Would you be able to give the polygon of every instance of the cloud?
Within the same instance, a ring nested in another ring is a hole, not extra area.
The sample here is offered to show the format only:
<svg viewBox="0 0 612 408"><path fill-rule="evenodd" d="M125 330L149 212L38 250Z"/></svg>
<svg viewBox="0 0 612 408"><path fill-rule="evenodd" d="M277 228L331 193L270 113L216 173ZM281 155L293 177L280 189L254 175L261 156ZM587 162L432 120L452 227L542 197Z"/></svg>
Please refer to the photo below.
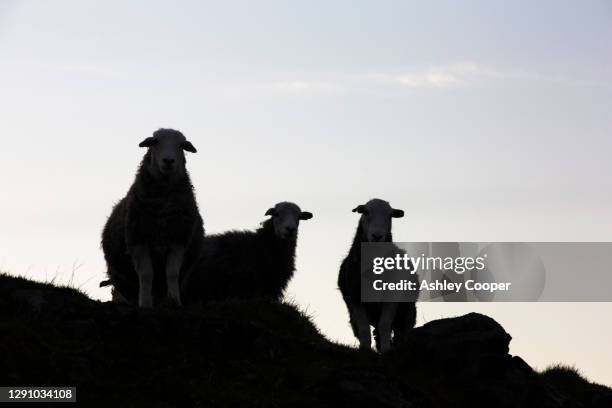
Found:
<svg viewBox="0 0 612 408"><path fill-rule="evenodd" d="M271 83L271 87L279 92L297 95L309 94L336 93L375 92L408 89L449 89L483 86L491 84L513 81L526 82L541 82L555 83L567 86L612 86L607 82L586 79L578 79L556 74L545 74L519 70L507 69L470 62L457 62L452 64L413 68L401 71L354 74L338 74L321 78L304 78Z"/></svg>
<svg viewBox="0 0 612 408"><path fill-rule="evenodd" d="M410 88L451 88L465 85L474 80L477 74L482 73L482 69L474 63L458 63L445 66L430 67L423 69L415 69L405 72L392 74L388 73L376 74L373 77L386 82Z"/></svg>
<svg viewBox="0 0 612 408"><path fill-rule="evenodd" d="M344 73L323 75L313 78L304 77L291 80L274 81L262 87L279 94L303 95L341 93L377 93L381 91L390 91L395 89L418 88L430 88L447 89L460 87L477 82L478 76L492 76L485 68L472 63L456 63L451 65L412 69L403 71L366 73Z"/></svg>
<svg viewBox="0 0 612 408"><path fill-rule="evenodd" d="M609 82L587 79L579 79L557 74L546 74L520 70L506 69L469 62L462 62L445 65L411 70L404 73L387 74L378 74L374 76L387 82L410 88L451 88L482 85L489 83L507 81L524 81L556 83L571 86L611 86Z"/></svg>
<svg viewBox="0 0 612 408"><path fill-rule="evenodd" d="M473 83L478 75L485 75L486 71L477 65L470 63L458 63L445 66L432 67L396 72L358 73L350 73L326 75L316 78L303 78L279 81L269 83L264 87L277 92L297 95L316 94L368 92L376 92L391 88L454 88Z"/></svg>

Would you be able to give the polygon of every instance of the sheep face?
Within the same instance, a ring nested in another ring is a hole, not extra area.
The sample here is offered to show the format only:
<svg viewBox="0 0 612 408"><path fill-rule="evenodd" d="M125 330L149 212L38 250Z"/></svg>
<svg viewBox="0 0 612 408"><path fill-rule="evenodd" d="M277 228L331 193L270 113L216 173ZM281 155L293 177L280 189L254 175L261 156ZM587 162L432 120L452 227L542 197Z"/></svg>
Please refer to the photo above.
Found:
<svg viewBox="0 0 612 408"><path fill-rule="evenodd" d="M313 217L312 213L302 211L298 205L288 202L282 202L275 205L275 207L268 209L265 215L271 216L275 234L279 238L285 240L297 239L297 231L299 226L300 220L307 220Z"/></svg>
<svg viewBox="0 0 612 408"><path fill-rule="evenodd" d="M360 223L362 234L362 241L369 242L385 242L390 240L392 222L392 218L399 218L404 216L403 210L392 208L388 202L380 199L372 199L365 204L358 206L351 211L361 214Z"/></svg>
<svg viewBox="0 0 612 408"><path fill-rule="evenodd" d="M185 174L185 158L184 151L195 153L196 149L185 137L181 132L171 129L159 129L150 137L141 142L139 146L148 148L149 160L147 171L155 177L160 178L168 178L179 177Z"/></svg>

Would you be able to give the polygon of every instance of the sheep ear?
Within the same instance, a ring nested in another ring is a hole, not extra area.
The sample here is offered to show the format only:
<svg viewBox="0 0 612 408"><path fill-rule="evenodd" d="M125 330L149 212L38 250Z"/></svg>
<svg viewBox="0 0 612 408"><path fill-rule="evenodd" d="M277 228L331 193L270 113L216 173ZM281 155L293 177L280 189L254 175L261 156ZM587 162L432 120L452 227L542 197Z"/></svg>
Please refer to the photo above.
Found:
<svg viewBox="0 0 612 408"><path fill-rule="evenodd" d="M269 208L265 214L267 216L276 216L278 214L275 208Z"/></svg>
<svg viewBox="0 0 612 408"><path fill-rule="evenodd" d="M395 218L400 218L404 216L404 211L400 209L393 209L392 212L392 217Z"/></svg>
<svg viewBox="0 0 612 408"><path fill-rule="evenodd" d="M155 145L156 143L157 145L157 139L156 139L153 137L149 137L140 142L139 147L150 147Z"/></svg>
<svg viewBox="0 0 612 408"><path fill-rule="evenodd" d="M191 142L187 141L184 141L182 144L183 151L184 150L192 153L196 153L197 151L196 149Z"/></svg>
<svg viewBox="0 0 612 408"><path fill-rule="evenodd" d="M310 212L304 211L305 212L301 212L300 216L300 220L308 220L312 218L313 216L314 215Z"/></svg>
<svg viewBox="0 0 612 408"><path fill-rule="evenodd" d="M363 205L358 205L357 207L352 210L352 212L356 212L362 214L364 212L365 206Z"/></svg>

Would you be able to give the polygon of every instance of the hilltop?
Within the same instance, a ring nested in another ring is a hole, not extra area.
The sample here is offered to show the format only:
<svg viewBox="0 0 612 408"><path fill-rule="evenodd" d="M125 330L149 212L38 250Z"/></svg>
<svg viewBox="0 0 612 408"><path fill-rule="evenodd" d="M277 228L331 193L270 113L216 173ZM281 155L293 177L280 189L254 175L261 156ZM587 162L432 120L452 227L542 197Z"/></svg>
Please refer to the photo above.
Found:
<svg viewBox="0 0 612 408"><path fill-rule="evenodd" d="M230 301L183 308L165 307L149 310L96 301L73 289L0 275L0 385L76 386L79 405L89 406L154 407L481 407L612 407L612 389L588 382L571 369L559 367L538 373L519 357L508 354L511 337L494 319L475 313L455 318L436 320L415 329L407 342L385 356L364 352L328 341L305 315L292 305L263 301Z"/></svg>

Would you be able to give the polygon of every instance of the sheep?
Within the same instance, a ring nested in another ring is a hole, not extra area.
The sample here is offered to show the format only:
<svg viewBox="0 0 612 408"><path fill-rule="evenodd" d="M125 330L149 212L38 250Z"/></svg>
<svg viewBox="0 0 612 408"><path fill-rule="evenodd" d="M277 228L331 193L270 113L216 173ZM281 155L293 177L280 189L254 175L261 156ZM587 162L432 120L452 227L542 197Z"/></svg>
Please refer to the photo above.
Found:
<svg viewBox="0 0 612 408"><path fill-rule="evenodd" d="M372 199L364 205L360 205L351 211L361 214L357 230L348 254L344 259L339 270L338 285L349 313L351 327L360 344L360 349L371 349L371 335L370 326L374 326L374 334L377 351L384 353L390 349L392 332L394 344L400 341L407 331L414 327L416 319L416 307L414 302L361 302L361 242L392 242L392 218L400 218L404 216L403 210L392 208L388 202L380 199Z"/></svg>
<svg viewBox="0 0 612 408"><path fill-rule="evenodd" d="M281 299L295 268L295 255L298 229L300 220L308 220L313 217L312 213L301 210L299 206L290 202L280 202L264 214L269 217L256 231L229 231L221 234L205 236L199 258L189 278L183 282L183 298L185 304L225 300L231 298L245 299L254 298L266 298L277 301Z"/></svg>
<svg viewBox="0 0 612 408"><path fill-rule="evenodd" d="M161 301L166 294L171 302L181 305L180 286L179 279L197 258L204 234L204 229L190 178L185 166L186 162L184 151L196 153L196 149L181 132L171 129L159 129L138 145L147 149L138 169L135 179L126 196L115 205L105 225L102 235L102 247L107 265L108 280L100 285L113 284L113 299L122 298L141 307L151 307Z"/></svg>

